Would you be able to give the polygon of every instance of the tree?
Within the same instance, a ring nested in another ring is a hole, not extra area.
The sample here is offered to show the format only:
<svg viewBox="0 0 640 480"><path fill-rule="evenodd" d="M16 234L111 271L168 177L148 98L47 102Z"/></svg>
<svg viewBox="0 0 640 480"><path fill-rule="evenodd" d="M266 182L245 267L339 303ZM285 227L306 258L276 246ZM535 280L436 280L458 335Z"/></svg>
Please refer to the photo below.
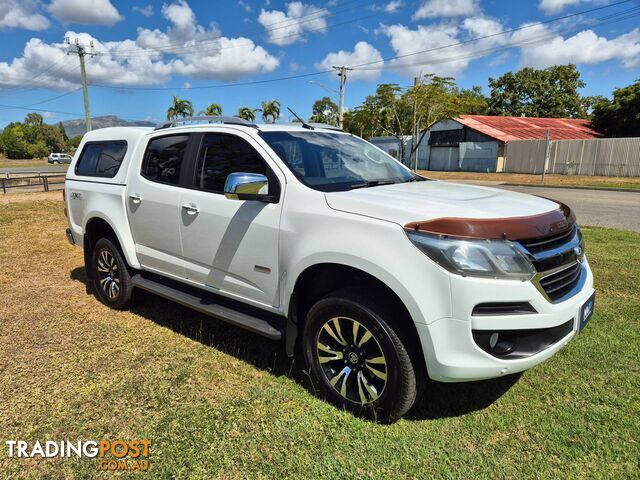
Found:
<svg viewBox="0 0 640 480"><path fill-rule="evenodd" d="M586 113L582 104L578 89L585 86L575 65L556 65L545 69L523 68L515 73L509 72L496 79L490 77L489 84L491 91L489 106L489 114L495 115L561 118L586 118Z"/></svg>
<svg viewBox="0 0 640 480"><path fill-rule="evenodd" d="M254 110L248 107L239 107L236 117L242 118L248 121L255 121L256 116Z"/></svg>
<svg viewBox="0 0 640 480"><path fill-rule="evenodd" d="M461 89L459 93L464 105L464 114L483 115L487 115L489 107L489 100L482 92L482 87L477 85L472 87L469 89Z"/></svg>
<svg viewBox="0 0 640 480"><path fill-rule="evenodd" d="M82 135L78 135L67 140L65 144L65 152L72 152L76 150L77 150L82 139Z"/></svg>
<svg viewBox="0 0 640 480"><path fill-rule="evenodd" d="M336 126L338 125L338 119L339 115L338 110L338 106L327 96L325 96L321 99L315 101L312 107L312 114L308 121L312 122L323 123Z"/></svg>
<svg viewBox="0 0 640 480"><path fill-rule="evenodd" d="M29 144L26 139L23 131L22 126L19 122L9 124L7 127L6 126L0 135L0 150L2 150L7 158L12 159L31 158L29 150Z"/></svg>
<svg viewBox="0 0 640 480"><path fill-rule="evenodd" d="M192 103L190 101L181 99L177 96L173 96L173 104L167 111L167 120L173 120L181 117L183 118L193 116L194 110Z"/></svg>
<svg viewBox="0 0 640 480"><path fill-rule="evenodd" d="M587 116L587 118L591 118L593 112L596 105L600 103L609 100L605 97L600 95L596 95L594 96L586 96L581 98L581 104Z"/></svg>
<svg viewBox="0 0 640 480"><path fill-rule="evenodd" d="M38 126L42 126L44 122L43 117L43 116L37 113L33 112L26 115L24 123L28 125Z"/></svg>
<svg viewBox="0 0 640 480"><path fill-rule="evenodd" d="M427 132L435 123L453 118L461 114L479 110L483 105L481 92L477 86L475 90L459 91L452 77L440 77L433 74L427 74L420 78L416 82L403 96L410 109L411 115L411 133L413 139L409 153L410 165L414 165L415 155Z"/></svg>
<svg viewBox="0 0 640 480"><path fill-rule="evenodd" d="M60 121L57 125L57 126L60 131L63 138L65 142L69 139L67 135L63 125Z"/></svg>
<svg viewBox="0 0 640 480"><path fill-rule="evenodd" d="M278 119L280 115L280 103L276 99L271 101L262 101L262 116L263 120L267 123L275 123Z"/></svg>
<svg viewBox="0 0 640 480"><path fill-rule="evenodd" d="M223 111L222 108L219 104L215 103L211 103L207 108L199 112L200 115L211 116L218 116L222 115Z"/></svg>
<svg viewBox="0 0 640 480"><path fill-rule="evenodd" d="M592 117L592 122L595 128L600 131L611 137L636 137L640 136L640 78L632 84L626 87L613 90L613 100L605 99L594 106Z"/></svg>

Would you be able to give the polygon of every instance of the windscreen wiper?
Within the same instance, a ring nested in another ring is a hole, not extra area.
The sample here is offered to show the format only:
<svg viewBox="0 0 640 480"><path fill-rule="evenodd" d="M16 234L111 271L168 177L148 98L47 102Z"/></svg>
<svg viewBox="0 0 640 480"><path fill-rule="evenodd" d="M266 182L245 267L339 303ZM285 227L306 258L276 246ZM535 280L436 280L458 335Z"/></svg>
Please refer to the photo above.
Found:
<svg viewBox="0 0 640 480"><path fill-rule="evenodd" d="M374 180L356 184L350 186L350 189L365 188L382 185L396 184L394 183L397 183L393 180L386 180L382 179L384 180Z"/></svg>

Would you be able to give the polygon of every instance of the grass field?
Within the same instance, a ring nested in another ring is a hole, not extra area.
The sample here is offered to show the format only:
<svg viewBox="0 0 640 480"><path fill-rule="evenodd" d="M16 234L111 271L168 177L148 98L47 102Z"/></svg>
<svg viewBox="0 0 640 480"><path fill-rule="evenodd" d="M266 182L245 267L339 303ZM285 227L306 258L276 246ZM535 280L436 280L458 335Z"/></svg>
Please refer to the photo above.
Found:
<svg viewBox="0 0 640 480"><path fill-rule="evenodd" d="M0 168L23 167L34 167L45 166L49 165L47 162L47 158L39 159L8 159L0 154Z"/></svg>
<svg viewBox="0 0 640 480"><path fill-rule="evenodd" d="M357 419L316 397L299 367L284 356L283 347L152 296L143 294L132 312L113 312L87 294L81 251L68 245L63 234L66 225L59 193L0 196L0 384L0 468L3 478L103 478L96 459L8 459L4 440L151 439L151 469L148 475L157 478L500 478L637 478L640 456L640 234L599 228L585 228L588 255L594 270L598 292L595 315L585 331L552 359L519 377L461 385L431 384L423 402L400 422L388 427Z"/></svg>
<svg viewBox="0 0 640 480"><path fill-rule="evenodd" d="M618 188L640 190L640 177L617 177L595 176L555 175L545 175L545 179L544 184L541 184L541 175L502 173L460 172L451 172L419 171L420 174L437 179L454 181L459 180L471 180L503 182L513 184L530 184L538 186L542 185L549 186L564 186L568 187L577 186L581 187Z"/></svg>

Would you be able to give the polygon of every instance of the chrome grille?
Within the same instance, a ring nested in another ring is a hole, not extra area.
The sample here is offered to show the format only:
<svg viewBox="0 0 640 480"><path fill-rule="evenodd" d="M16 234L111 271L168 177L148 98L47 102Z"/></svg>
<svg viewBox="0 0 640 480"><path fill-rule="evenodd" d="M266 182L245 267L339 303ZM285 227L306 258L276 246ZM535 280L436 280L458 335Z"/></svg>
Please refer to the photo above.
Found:
<svg viewBox="0 0 640 480"><path fill-rule="evenodd" d="M568 266L568 267L547 275L539 279L538 283L544 291L549 299L554 302L558 301L573 291L579 283L583 269L581 261Z"/></svg>
<svg viewBox="0 0 640 480"><path fill-rule="evenodd" d="M532 281L543 295L551 302L556 303L564 300L577 293L584 278L582 261L583 251L582 235L577 225L573 225L570 229L556 234L534 239L529 239L519 242L530 258L538 273Z"/></svg>
<svg viewBox="0 0 640 480"><path fill-rule="evenodd" d="M531 254L534 254L559 247L570 241L573 236L576 232L577 227L575 225L571 228L558 234L520 242Z"/></svg>

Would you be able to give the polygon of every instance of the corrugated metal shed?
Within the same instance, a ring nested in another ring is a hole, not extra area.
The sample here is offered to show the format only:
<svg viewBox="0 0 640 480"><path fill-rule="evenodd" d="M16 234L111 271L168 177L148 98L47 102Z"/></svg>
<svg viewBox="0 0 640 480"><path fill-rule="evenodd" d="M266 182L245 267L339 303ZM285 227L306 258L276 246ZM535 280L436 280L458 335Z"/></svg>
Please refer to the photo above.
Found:
<svg viewBox="0 0 640 480"><path fill-rule="evenodd" d="M603 137L591 125L590 121L578 119L550 118L515 117L468 115L462 115L454 120L472 129L505 143L514 140L527 140L544 139L548 129L552 140L593 139Z"/></svg>

